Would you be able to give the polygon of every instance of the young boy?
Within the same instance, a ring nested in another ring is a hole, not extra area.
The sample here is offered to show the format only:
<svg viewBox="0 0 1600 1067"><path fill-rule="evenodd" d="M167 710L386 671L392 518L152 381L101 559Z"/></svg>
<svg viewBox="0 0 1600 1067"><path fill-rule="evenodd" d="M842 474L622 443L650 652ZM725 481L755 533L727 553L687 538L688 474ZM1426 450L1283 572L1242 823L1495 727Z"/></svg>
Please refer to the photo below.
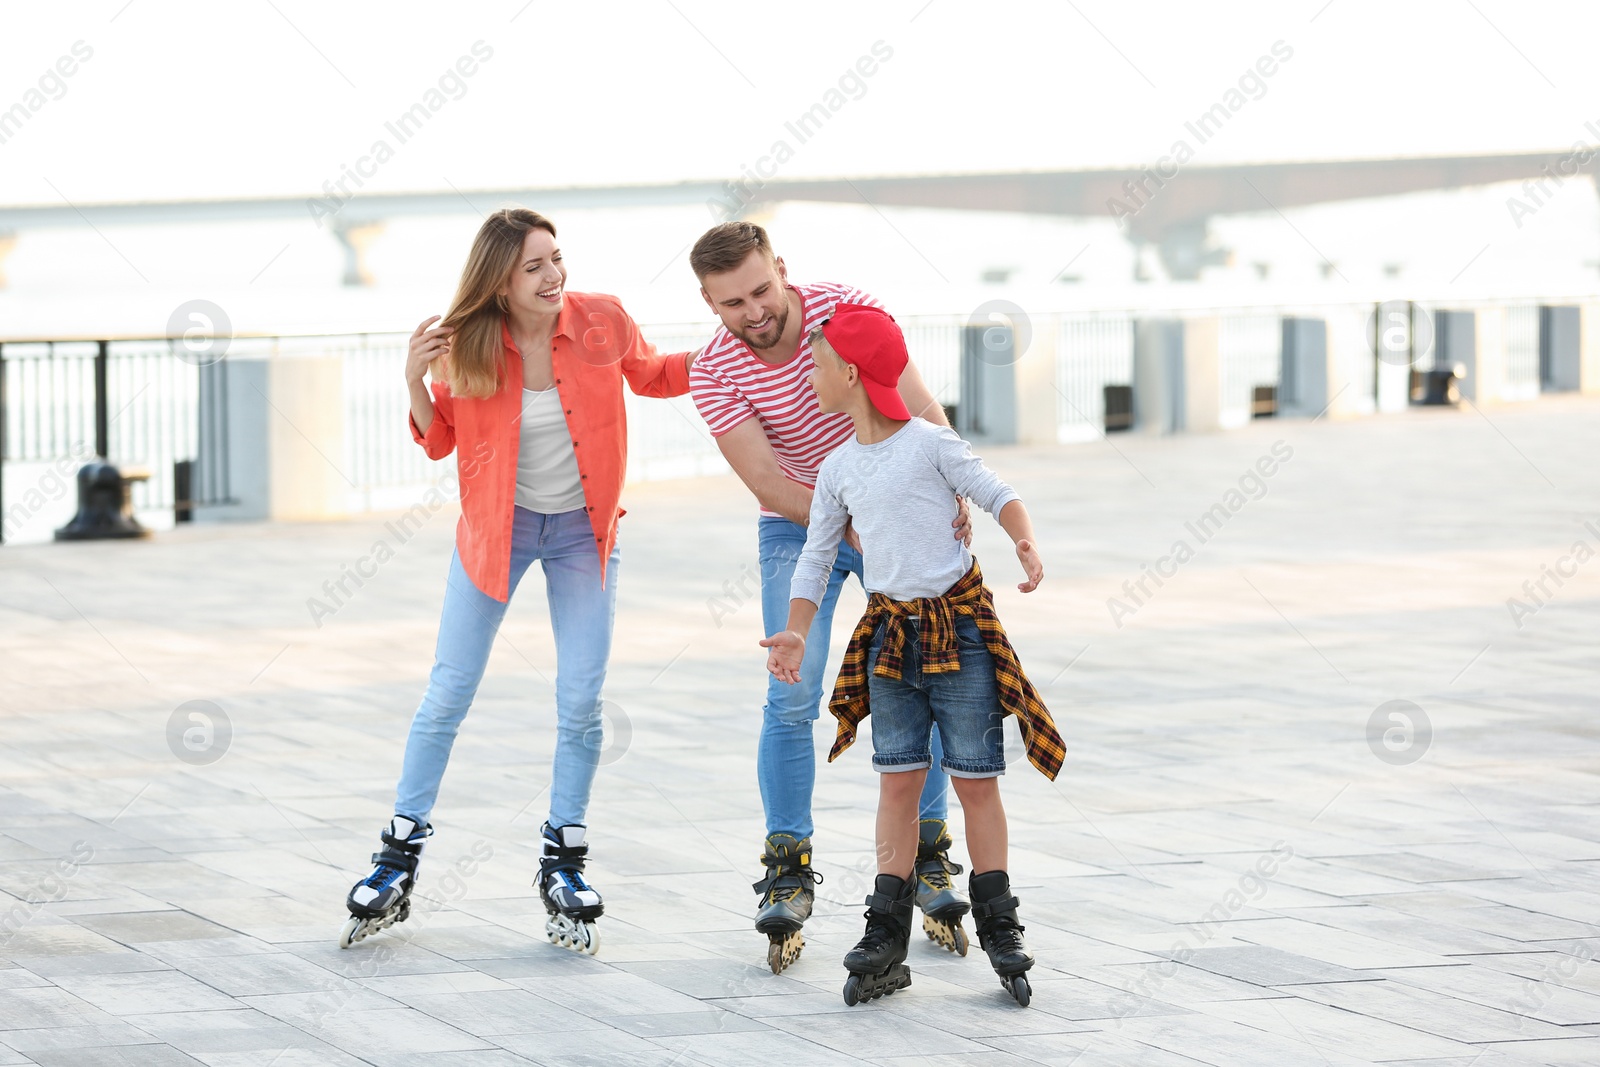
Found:
<svg viewBox="0 0 1600 1067"><path fill-rule="evenodd" d="M848 413L856 436L838 447L821 465L811 507L807 539L793 575L788 629L765 640L771 674L791 684L798 680L808 632L846 525L852 523L861 542L868 607L852 636L829 708L840 722L829 762L853 742L859 721L873 711L873 766L881 772L877 822L878 876L867 906L865 935L845 959L847 1004L884 995L911 984L906 960L914 891L918 798L930 761L930 733L936 721L944 744L943 768L950 775L963 808L973 872L969 885L979 940L1007 991L1025 1006L1031 994L1024 974L1034 963L1024 944L1006 869L1007 825L996 778L1004 772L1003 715L1017 714L1032 763L1053 780L1061 767L1065 750L1049 714L1025 676L993 610L992 598L967 547L947 534L961 495L994 515L1013 540L1027 580L1017 586L1023 593L1036 589L1044 574L1028 514L1017 494L981 462L952 430L912 418L895 388L908 359L903 335L891 317L879 308L840 302L830 319L812 333L812 386L822 411Z"/></svg>

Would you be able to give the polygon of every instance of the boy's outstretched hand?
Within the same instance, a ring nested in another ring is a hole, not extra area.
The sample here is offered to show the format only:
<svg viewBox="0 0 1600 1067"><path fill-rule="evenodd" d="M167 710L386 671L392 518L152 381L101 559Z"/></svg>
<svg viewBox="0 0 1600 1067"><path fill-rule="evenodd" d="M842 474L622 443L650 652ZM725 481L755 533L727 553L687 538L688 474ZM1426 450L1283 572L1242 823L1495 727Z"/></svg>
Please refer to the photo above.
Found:
<svg viewBox="0 0 1600 1067"><path fill-rule="evenodd" d="M1037 588L1043 577L1043 567L1042 560L1032 540L1023 539L1016 542L1016 553L1028 580L1018 585L1019 591L1025 593L1030 592Z"/></svg>
<svg viewBox="0 0 1600 1067"><path fill-rule="evenodd" d="M789 684L797 684L800 679L800 670L805 650L805 641L802 635L792 630L787 630L759 642L759 646L770 649L767 667L772 675Z"/></svg>

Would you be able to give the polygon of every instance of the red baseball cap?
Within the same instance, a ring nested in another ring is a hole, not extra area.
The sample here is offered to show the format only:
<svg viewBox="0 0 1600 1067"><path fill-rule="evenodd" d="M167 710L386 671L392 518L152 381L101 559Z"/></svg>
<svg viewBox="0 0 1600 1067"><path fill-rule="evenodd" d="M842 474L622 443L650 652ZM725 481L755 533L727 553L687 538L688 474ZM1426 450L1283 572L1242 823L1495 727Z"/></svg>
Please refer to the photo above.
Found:
<svg viewBox="0 0 1600 1067"><path fill-rule="evenodd" d="M906 421L912 417L898 391L898 381L909 359L902 331L891 316L881 308L860 304L840 302L822 326L822 333L829 344L845 363L855 365L861 377L861 382L874 406L887 418Z"/></svg>

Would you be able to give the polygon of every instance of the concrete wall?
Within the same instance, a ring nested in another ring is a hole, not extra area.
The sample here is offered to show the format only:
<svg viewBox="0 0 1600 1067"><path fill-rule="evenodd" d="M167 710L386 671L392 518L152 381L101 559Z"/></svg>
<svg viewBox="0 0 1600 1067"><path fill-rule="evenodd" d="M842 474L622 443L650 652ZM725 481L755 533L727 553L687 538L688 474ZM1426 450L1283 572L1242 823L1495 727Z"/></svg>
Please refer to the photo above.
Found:
<svg viewBox="0 0 1600 1067"><path fill-rule="evenodd" d="M267 358L227 359L228 479L232 503L196 508L195 521L323 520L347 517L353 486L339 469L344 460L343 360L336 356L274 356ZM214 454L204 446L201 454Z"/></svg>
<svg viewBox="0 0 1600 1067"><path fill-rule="evenodd" d="M273 519L314 520L346 517L352 485L340 470L344 449L343 360L336 356L277 357L270 360L269 389L270 508Z"/></svg>
<svg viewBox="0 0 1600 1067"><path fill-rule="evenodd" d="M1058 444L1058 389L1056 379L1057 347L1059 332L1054 323L1047 321L1044 327L1034 332L1026 350L1021 352L1015 366L1017 441L1020 445Z"/></svg>

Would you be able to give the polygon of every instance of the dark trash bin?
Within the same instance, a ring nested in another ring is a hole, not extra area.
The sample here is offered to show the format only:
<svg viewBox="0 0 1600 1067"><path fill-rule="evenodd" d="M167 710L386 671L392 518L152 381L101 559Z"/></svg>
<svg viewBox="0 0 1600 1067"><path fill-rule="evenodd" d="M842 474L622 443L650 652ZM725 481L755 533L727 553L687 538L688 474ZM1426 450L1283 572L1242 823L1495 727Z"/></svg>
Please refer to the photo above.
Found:
<svg viewBox="0 0 1600 1067"><path fill-rule="evenodd" d="M1465 366L1459 363L1452 366L1434 368L1424 372L1421 404L1439 406L1458 406L1460 402L1459 383L1465 378Z"/></svg>
<svg viewBox="0 0 1600 1067"><path fill-rule="evenodd" d="M1128 385L1105 385L1103 389L1104 407L1104 428L1105 432L1127 431L1133 427L1133 408L1132 387Z"/></svg>

